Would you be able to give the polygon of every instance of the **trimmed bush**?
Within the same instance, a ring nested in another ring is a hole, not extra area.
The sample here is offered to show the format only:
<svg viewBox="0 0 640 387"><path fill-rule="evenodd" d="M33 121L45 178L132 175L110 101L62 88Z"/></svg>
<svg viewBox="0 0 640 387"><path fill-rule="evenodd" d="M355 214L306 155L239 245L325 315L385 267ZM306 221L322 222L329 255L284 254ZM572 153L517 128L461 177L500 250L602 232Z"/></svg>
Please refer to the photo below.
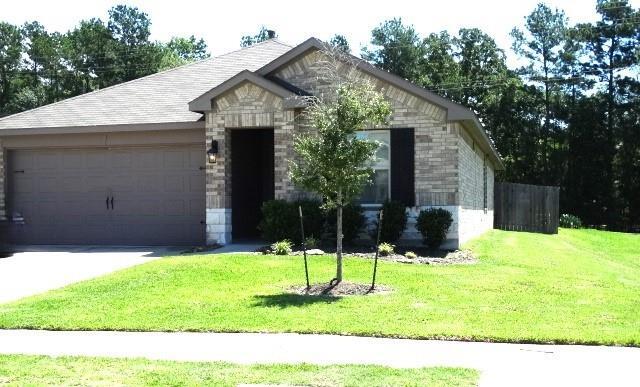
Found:
<svg viewBox="0 0 640 387"><path fill-rule="evenodd" d="M382 208L383 212L383 218L382 227L380 231L380 241L383 242L394 243L400 238L406 227L407 221L406 207L402 202L386 200L383 204ZM374 240L377 238L378 218L376 215L376 219L373 223L374 227L371 231L371 236Z"/></svg>
<svg viewBox="0 0 640 387"><path fill-rule="evenodd" d="M423 241L428 247L433 249L438 248L446 238L446 235L453 221L451 213L445 209L439 208L430 208L419 212L416 223L416 229L423 235Z"/></svg>
<svg viewBox="0 0 640 387"><path fill-rule="evenodd" d="M274 254L279 255L287 255L291 253L292 251L292 243L288 240L284 240L278 241L271 245L271 250Z"/></svg>
<svg viewBox="0 0 640 387"><path fill-rule="evenodd" d="M365 223L365 217L363 213L363 208L357 204L349 204L343 207L343 242L346 244L350 244L357 238ZM336 210L332 209L327 213L326 231L330 239L335 241L336 227Z"/></svg>
<svg viewBox="0 0 640 387"><path fill-rule="evenodd" d="M292 202L281 200L271 200L263 203L262 210L262 218L258 226L264 239L270 242L278 241L286 239L299 245L302 241L300 232L299 213L298 206L302 207L305 232L305 236L319 238L322 233L324 221L324 214L320 207L321 203L316 200L305 199Z"/></svg>
<svg viewBox="0 0 640 387"><path fill-rule="evenodd" d="M565 228L576 228L574 229L582 228L583 224L580 218L574 215L568 214L562 214L560 217L559 222L559 226Z"/></svg>

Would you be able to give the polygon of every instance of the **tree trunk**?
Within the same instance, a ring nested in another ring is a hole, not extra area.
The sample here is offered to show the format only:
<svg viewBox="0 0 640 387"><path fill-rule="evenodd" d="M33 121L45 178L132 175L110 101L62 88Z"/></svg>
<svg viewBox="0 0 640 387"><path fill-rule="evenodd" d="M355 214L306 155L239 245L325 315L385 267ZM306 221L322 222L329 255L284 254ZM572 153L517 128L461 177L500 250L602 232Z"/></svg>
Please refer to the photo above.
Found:
<svg viewBox="0 0 640 387"><path fill-rule="evenodd" d="M342 232L342 218L343 210L342 197L341 190L339 190L337 199L336 220L337 221L336 228L336 240L337 244L336 249L336 280L336 284L342 282L342 241L343 237Z"/></svg>

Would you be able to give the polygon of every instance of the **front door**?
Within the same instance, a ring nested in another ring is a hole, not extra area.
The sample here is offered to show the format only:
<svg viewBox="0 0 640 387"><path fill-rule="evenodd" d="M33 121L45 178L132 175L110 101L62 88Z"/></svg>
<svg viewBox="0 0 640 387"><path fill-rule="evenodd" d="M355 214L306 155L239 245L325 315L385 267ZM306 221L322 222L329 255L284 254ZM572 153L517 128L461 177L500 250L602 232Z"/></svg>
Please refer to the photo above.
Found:
<svg viewBox="0 0 640 387"><path fill-rule="evenodd" d="M258 224L261 218L261 209L262 203L274 198L274 134L273 129L239 129L231 131L232 176L231 180L232 200L232 232L234 240L245 238L255 238L259 236Z"/></svg>

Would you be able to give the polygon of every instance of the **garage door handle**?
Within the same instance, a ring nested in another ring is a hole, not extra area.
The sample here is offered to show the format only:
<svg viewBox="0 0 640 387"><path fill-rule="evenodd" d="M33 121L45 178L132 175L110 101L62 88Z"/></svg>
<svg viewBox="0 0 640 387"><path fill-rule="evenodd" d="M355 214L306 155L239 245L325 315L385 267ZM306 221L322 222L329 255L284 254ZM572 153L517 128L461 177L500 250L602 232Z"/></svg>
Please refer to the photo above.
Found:
<svg viewBox="0 0 640 387"><path fill-rule="evenodd" d="M114 199L112 195L110 202L111 202L111 208L113 211L114 207Z"/></svg>
<svg viewBox="0 0 640 387"><path fill-rule="evenodd" d="M107 196L106 201L106 205L108 211L109 208L109 197Z"/></svg>

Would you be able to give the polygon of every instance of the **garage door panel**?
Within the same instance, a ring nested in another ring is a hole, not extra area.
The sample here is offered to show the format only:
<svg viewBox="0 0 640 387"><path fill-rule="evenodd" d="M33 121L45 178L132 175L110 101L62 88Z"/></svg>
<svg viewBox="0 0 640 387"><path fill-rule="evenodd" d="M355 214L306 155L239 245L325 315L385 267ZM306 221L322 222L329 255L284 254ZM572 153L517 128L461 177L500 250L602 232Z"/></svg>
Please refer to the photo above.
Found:
<svg viewBox="0 0 640 387"><path fill-rule="evenodd" d="M184 200L179 199L177 200L167 200L164 209L164 214L171 217L176 216L182 216L187 214L187 208L186 204Z"/></svg>
<svg viewBox="0 0 640 387"><path fill-rule="evenodd" d="M46 176L41 176L37 179L38 185L38 193L42 194L53 193L58 193L61 191L60 180L58 177Z"/></svg>
<svg viewBox="0 0 640 387"><path fill-rule="evenodd" d="M76 175L77 176L65 176L60 179L60 191L65 193L69 195L76 193L83 193L87 189L84 177Z"/></svg>
<svg viewBox="0 0 640 387"><path fill-rule="evenodd" d="M173 150L165 150L163 156L163 165L166 170L184 170L188 166L186 162L188 158L188 153L183 151Z"/></svg>
<svg viewBox="0 0 640 387"><path fill-rule="evenodd" d="M67 171L71 171L80 170L85 168L85 152L79 151L74 151L70 152L65 152L62 156L62 167Z"/></svg>
<svg viewBox="0 0 640 387"><path fill-rule="evenodd" d="M34 192L36 180L33 176L22 173L13 173L12 180L13 188L14 192L23 194L32 193Z"/></svg>
<svg viewBox="0 0 640 387"><path fill-rule="evenodd" d="M196 176L191 175L193 176L189 176L189 191L193 193L203 192L205 189L205 178L204 180L201 176L195 175Z"/></svg>
<svg viewBox="0 0 640 387"><path fill-rule="evenodd" d="M105 174L96 174L95 171L89 171L87 175L82 176L84 183L86 192L93 194L98 194L106 196L110 186L110 178Z"/></svg>
<svg viewBox="0 0 640 387"><path fill-rule="evenodd" d="M35 163L34 167L40 171L47 170L55 170L59 168L61 163L60 161L62 156L60 152L52 151L44 151L46 152L36 153L35 158Z"/></svg>
<svg viewBox="0 0 640 387"><path fill-rule="evenodd" d="M85 152L85 165L87 169L92 170L107 170L110 166L107 161L107 155L105 151L101 150L90 150Z"/></svg>
<svg viewBox="0 0 640 387"><path fill-rule="evenodd" d="M187 192L185 181L186 183L186 177L182 175L175 174L171 174L164 177L164 192L170 193Z"/></svg>
<svg viewBox="0 0 640 387"><path fill-rule="evenodd" d="M162 165L162 153L153 150L147 149L142 149L138 152L134 153L133 158L133 168L140 170L153 171L157 170L158 167Z"/></svg>
<svg viewBox="0 0 640 387"><path fill-rule="evenodd" d="M136 184L136 177L130 175L122 175L118 174L111 179L111 183L109 187L112 191L113 195L116 196L122 192L130 192L135 190Z"/></svg>
<svg viewBox="0 0 640 387"><path fill-rule="evenodd" d="M129 170L132 166L132 155L131 150L118 150L110 152L111 164L112 168L117 171L122 170Z"/></svg>
<svg viewBox="0 0 640 387"><path fill-rule="evenodd" d="M148 174L144 175L141 175L139 179L137 179L137 191L145 193L149 195L158 194L162 193L164 184L162 176L158 174Z"/></svg>

